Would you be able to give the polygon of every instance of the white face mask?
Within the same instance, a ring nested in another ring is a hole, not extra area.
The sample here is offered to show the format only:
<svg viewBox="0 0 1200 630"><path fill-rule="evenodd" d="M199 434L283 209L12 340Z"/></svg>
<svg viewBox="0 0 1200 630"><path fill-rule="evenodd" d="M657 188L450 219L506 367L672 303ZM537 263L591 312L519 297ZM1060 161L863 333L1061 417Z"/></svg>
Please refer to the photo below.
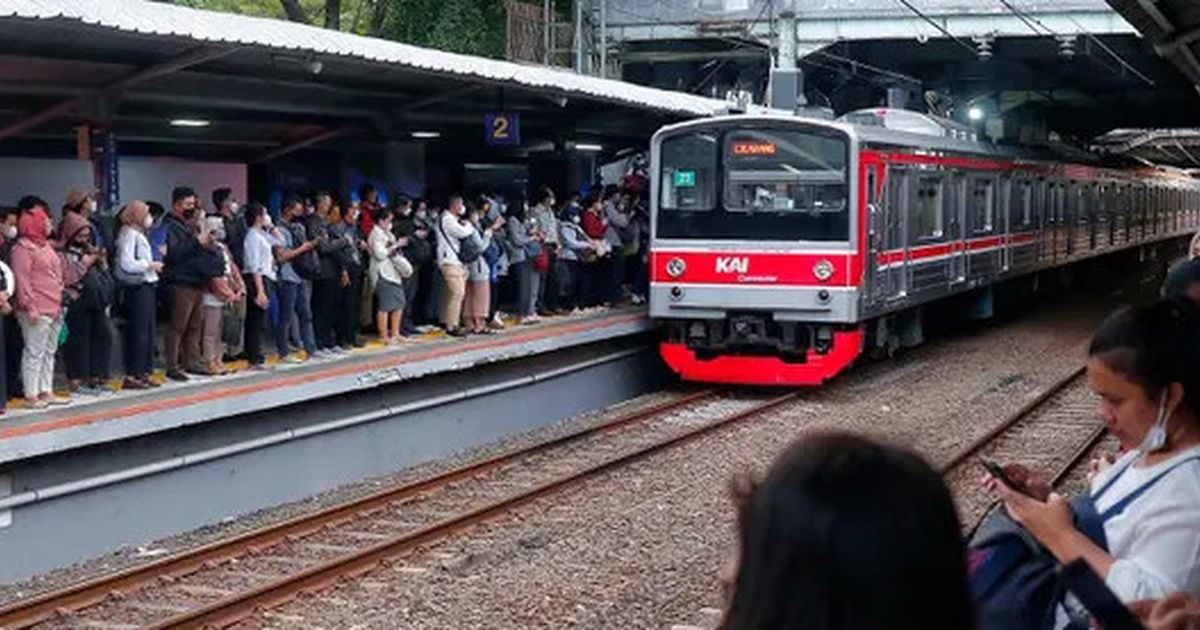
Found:
<svg viewBox="0 0 1200 630"><path fill-rule="evenodd" d="M143 225L147 230L153 226L154 220L151 215L146 215L143 221Z"/></svg>
<svg viewBox="0 0 1200 630"><path fill-rule="evenodd" d="M235 213L239 210L239 206L237 202L231 202L229 207L231 213Z"/></svg>
<svg viewBox="0 0 1200 630"><path fill-rule="evenodd" d="M271 216L268 214L264 216L262 225L263 229L268 230L273 227L273 221Z"/></svg>
<svg viewBox="0 0 1200 630"><path fill-rule="evenodd" d="M1158 416L1154 425L1150 428L1137 448L1140 455L1144 456L1160 450L1166 446L1167 436L1167 423L1169 419L1169 414L1166 408L1167 396L1165 390L1160 401Z"/></svg>
<svg viewBox="0 0 1200 630"><path fill-rule="evenodd" d="M90 214L94 214L96 212L98 205L95 200L89 200L86 205L87 212Z"/></svg>
<svg viewBox="0 0 1200 630"><path fill-rule="evenodd" d="M578 215L574 215L571 219L572 223L577 224L581 223L581 217Z"/></svg>
<svg viewBox="0 0 1200 630"><path fill-rule="evenodd" d="M13 239L17 237L18 231L17 226L13 225L7 225L4 229L4 236L8 239Z"/></svg>

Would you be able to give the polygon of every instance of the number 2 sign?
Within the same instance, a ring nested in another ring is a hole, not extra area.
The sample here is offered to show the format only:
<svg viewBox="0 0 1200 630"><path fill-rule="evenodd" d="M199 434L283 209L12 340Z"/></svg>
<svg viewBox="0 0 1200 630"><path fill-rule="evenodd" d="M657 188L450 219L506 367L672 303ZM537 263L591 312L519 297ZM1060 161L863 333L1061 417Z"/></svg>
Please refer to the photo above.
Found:
<svg viewBox="0 0 1200 630"><path fill-rule="evenodd" d="M519 114L508 112L485 114L485 138L487 146L520 146L520 121Z"/></svg>

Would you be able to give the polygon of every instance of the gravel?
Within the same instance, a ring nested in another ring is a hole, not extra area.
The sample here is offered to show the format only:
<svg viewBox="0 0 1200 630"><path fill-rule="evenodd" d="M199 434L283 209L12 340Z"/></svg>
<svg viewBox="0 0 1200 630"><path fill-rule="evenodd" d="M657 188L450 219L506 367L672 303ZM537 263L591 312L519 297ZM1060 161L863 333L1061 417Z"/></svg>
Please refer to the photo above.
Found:
<svg viewBox="0 0 1200 630"><path fill-rule="evenodd" d="M242 627L299 628L668 628L674 625L711 625L721 603L716 575L732 539L732 515L725 490L732 475L745 469L762 470L797 434L819 428L837 428L863 432L917 448L935 462L949 457L1080 363L1085 340L1102 313L1075 307L1047 310L1018 322L1002 323L979 334L959 333L903 354L898 360L863 367L825 389L806 393L801 400L747 423L619 470L513 512L509 518L498 520L328 592L299 600Z"/></svg>

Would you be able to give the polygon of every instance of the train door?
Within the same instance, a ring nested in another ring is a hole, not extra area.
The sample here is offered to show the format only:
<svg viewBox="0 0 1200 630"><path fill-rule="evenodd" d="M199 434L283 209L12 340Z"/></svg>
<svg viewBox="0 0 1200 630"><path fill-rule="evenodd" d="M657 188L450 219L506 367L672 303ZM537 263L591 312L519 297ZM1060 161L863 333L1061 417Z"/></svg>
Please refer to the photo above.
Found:
<svg viewBox="0 0 1200 630"><path fill-rule="evenodd" d="M905 237L907 206L911 178L907 169L888 167L882 199L885 203L881 225L883 232L883 254L878 260L883 271L885 300L890 301L904 298L908 291L909 246Z"/></svg>
<svg viewBox="0 0 1200 630"><path fill-rule="evenodd" d="M966 240L967 236L966 213L969 199L968 178L960 173L948 178L947 182L952 192L947 197L946 212L946 239L950 249L950 256L948 264L948 278L951 288L967 281L969 270L969 259Z"/></svg>
<svg viewBox="0 0 1200 630"><path fill-rule="evenodd" d="M882 269L881 261L886 258L887 220L889 209L886 199L885 185L883 181L884 167L880 164L862 164L860 175L865 183L865 189L862 201L865 210L862 215L867 223L864 268L864 280L867 284L865 289L868 302L874 304L881 303L888 294L887 270Z"/></svg>

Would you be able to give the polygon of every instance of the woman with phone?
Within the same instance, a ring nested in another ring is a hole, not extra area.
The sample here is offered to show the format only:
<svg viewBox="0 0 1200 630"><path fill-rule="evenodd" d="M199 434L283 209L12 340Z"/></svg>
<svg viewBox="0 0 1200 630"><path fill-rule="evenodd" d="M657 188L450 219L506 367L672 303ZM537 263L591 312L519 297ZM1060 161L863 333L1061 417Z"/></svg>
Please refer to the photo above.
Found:
<svg viewBox="0 0 1200 630"><path fill-rule="evenodd" d="M1122 602L1164 597L1179 590L1193 597L1200 596L1200 464L1200 311L1184 301L1162 301L1147 307L1120 311L1103 323L1090 344L1087 363L1088 382L1100 400L1100 416L1126 452L1118 459L1093 462L1089 509L1072 508L1066 499L1053 492L1044 478L1019 464L1004 467L1005 483L993 476L986 483L1003 501L1010 515L1064 565L1082 558ZM1059 609L1057 628L1071 623L1069 611Z"/></svg>

